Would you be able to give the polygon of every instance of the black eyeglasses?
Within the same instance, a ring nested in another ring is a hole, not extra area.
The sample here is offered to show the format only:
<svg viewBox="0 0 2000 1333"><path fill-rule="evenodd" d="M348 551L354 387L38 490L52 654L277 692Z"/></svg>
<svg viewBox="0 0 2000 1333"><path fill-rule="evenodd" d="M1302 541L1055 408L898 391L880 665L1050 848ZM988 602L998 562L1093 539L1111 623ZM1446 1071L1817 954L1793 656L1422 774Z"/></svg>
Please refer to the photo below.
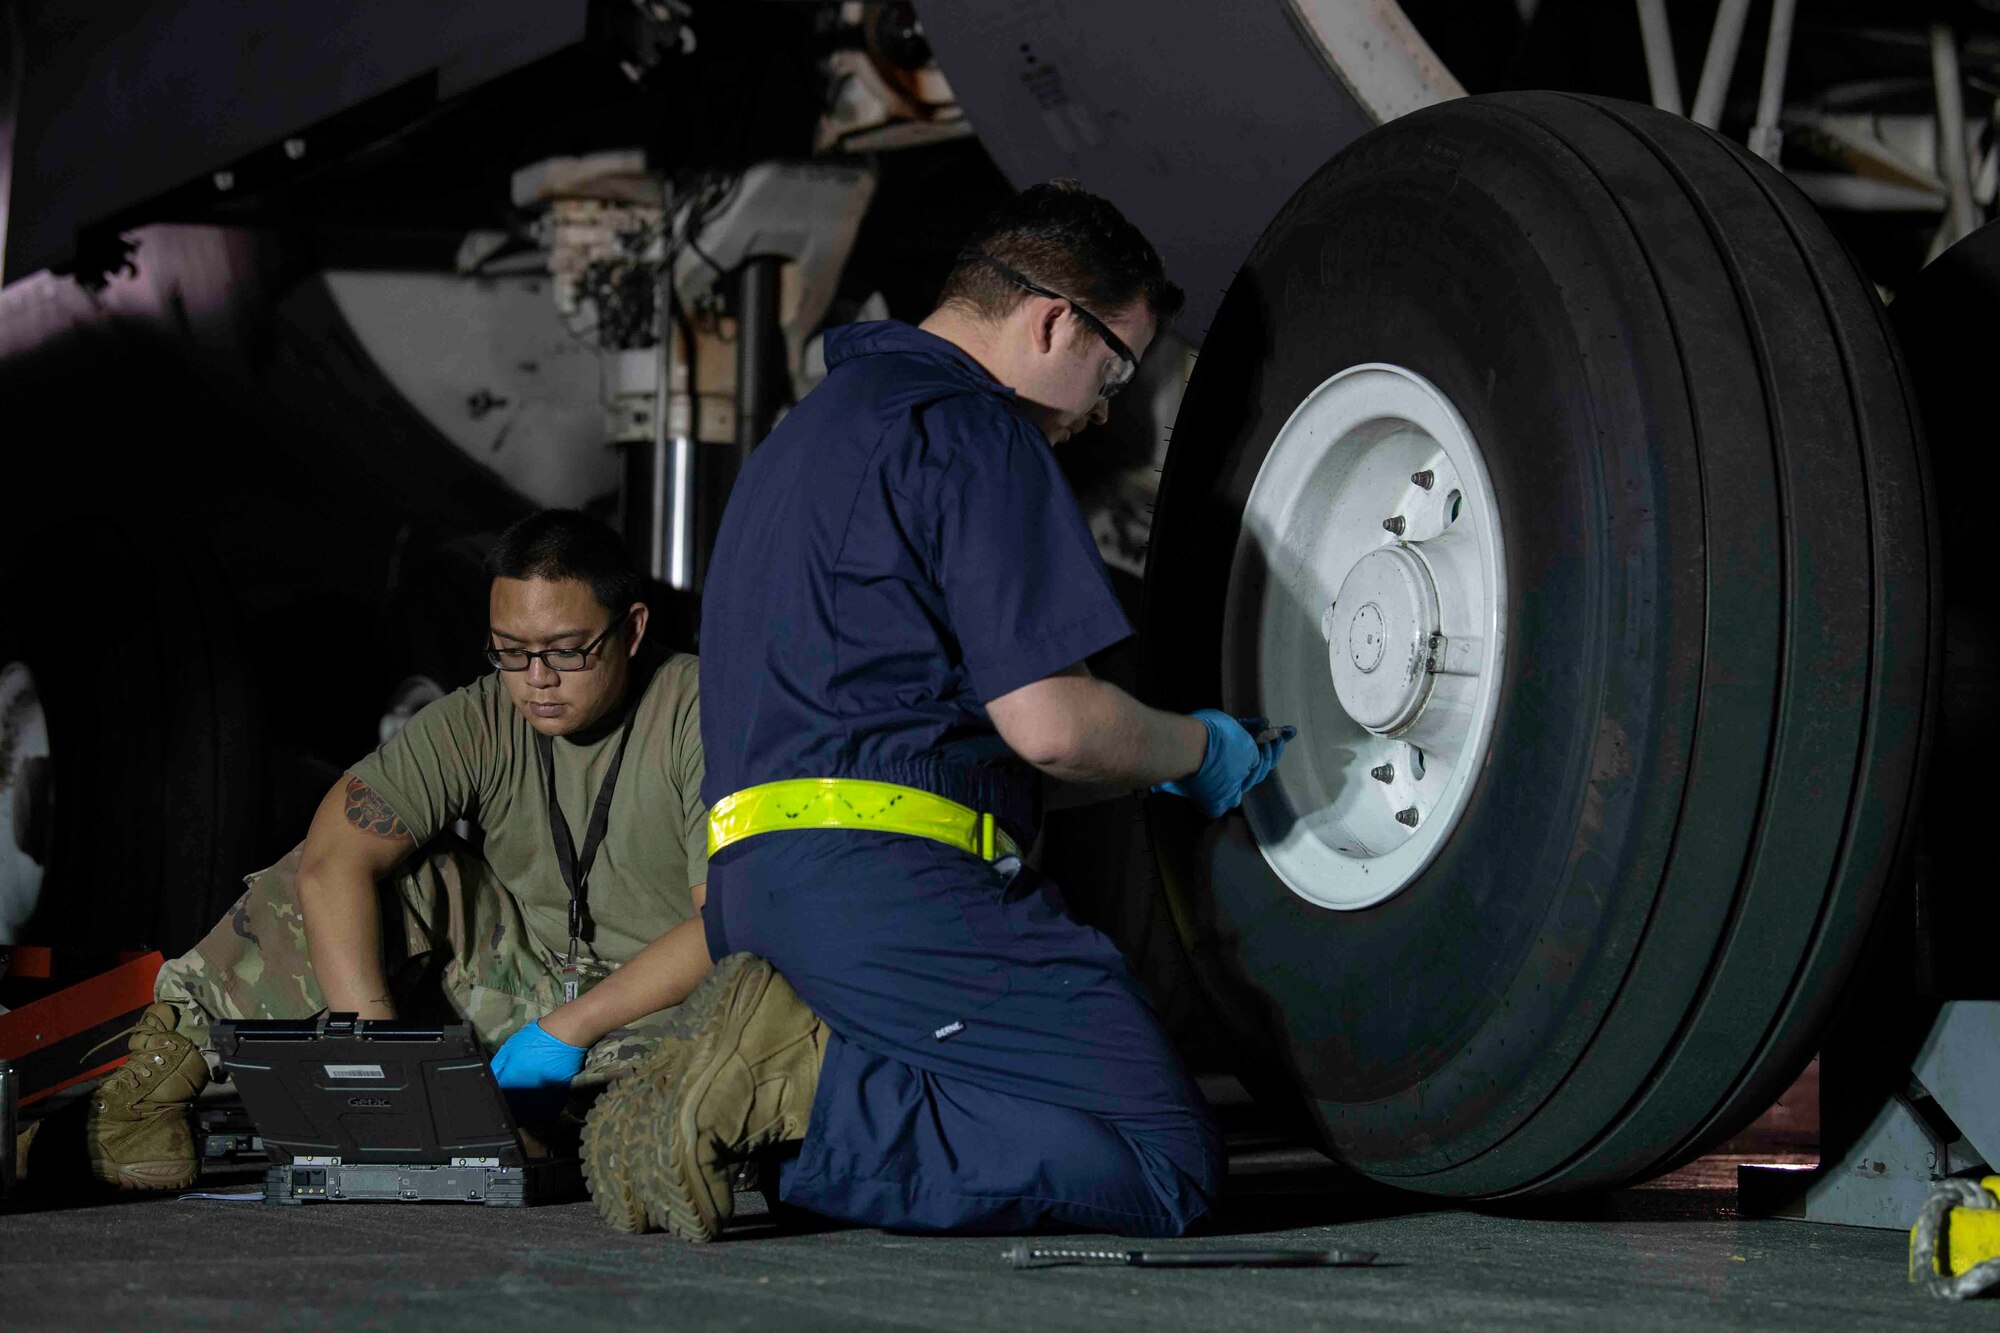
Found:
<svg viewBox="0 0 2000 1333"><path fill-rule="evenodd" d="M485 650L486 660L503 672L525 672L534 661L539 660L550 669L559 673L581 670L592 656L628 618L629 611L616 617L596 639L581 648L559 648L533 651L517 648L498 648L489 644Z"/></svg>
<svg viewBox="0 0 2000 1333"><path fill-rule="evenodd" d="M1073 314L1089 328L1120 358L1121 365L1108 372L1100 389L1100 399L1109 400L1132 380L1137 370L1138 360L1127 345L1103 321L1086 309L1072 297L1035 283L1016 270L982 251L977 258L1009 281L1034 295L1067 302Z"/></svg>

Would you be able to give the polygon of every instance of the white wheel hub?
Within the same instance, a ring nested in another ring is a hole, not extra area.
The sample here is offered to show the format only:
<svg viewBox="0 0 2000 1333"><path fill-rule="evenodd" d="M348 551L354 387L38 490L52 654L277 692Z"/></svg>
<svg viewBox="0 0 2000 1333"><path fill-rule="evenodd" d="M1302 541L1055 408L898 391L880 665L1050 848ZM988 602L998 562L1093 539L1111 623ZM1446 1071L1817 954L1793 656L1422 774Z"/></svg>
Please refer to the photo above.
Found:
<svg viewBox="0 0 2000 1333"><path fill-rule="evenodd" d="M1430 693L1430 675L1425 672L1426 648L1439 629L1439 606L1435 586L1423 562L1405 546L1393 545L1372 550L1355 563L1322 619L1334 688L1343 707L1354 720L1377 734L1392 734L1417 718Z"/></svg>
<svg viewBox="0 0 2000 1333"><path fill-rule="evenodd" d="M45 715L32 677L24 663L0 663L0 943L13 943L15 929L30 917L41 895L45 871L40 859L48 833L52 787L49 774L49 741Z"/></svg>
<svg viewBox="0 0 2000 1333"><path fill-rule="evenodd" d="M444 697L446 690L437 682L428 676L410 676L399 683L392 692L384 712L378 720L378 741L385 744L395 735L425 706Z"/></svg>
<svg viewBox="0 0 2000 1333"><path fill-rule="evenodd" d="M1245 799L1246 814L1266 861L1297 894L1321 906L1355 911L1382 902L1417 877L1438 853L1461 814L1491 737L1506 624L1503 549L1491 484L1476 442L1458 411L1426 379L1400 367L1372 363L1342 371L1312 391L1281 429L1250 490L1225 613L1224 683L1231 710L1300 727L1276 774Z"/></svg>

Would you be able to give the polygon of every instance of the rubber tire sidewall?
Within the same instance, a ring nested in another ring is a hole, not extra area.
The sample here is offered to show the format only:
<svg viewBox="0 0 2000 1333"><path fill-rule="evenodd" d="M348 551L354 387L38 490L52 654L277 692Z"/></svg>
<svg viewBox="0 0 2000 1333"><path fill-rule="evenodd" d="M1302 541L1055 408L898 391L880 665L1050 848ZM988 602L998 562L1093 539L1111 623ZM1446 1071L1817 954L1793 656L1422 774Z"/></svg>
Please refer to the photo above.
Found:
<svg viewBox="0 0 2000 1333"><path fill-rule="evenodd" d="M1372 1175L1411 1180L1467 1163L1529 1120L1567 1075L1623 983L1673 842L1674 790L1683 785L1703 650L1703 507L1693 448L1662 446L1681 358L1657 309L1633 309L1646 263L1618 217L1593 215L1587 169L1526 122L1460 116L1442 133L1379 131L1342 155L1343 170L1306 187L1265 234L1210 331L1175 436L1148 580L1148 671L1148 694L1167 707L1211 705L1223 691L1217 662L1170 645L1223 641L1222 600L1245 498L1284 415L1320 382L1354 363L1389 361L1430 379L1463 414L1490 470L1504 535L1509 629L1494 739L1457 829L1423 877L1375 909L1337 914L1311 906L1277 882L1237 820L1197 833L1182 822L1155 820L1168 860L1202 877L1175 895L1231 1010L1279 1026L1274 1047L1315 1101L1336 1152ZM1344 252L1319 239L1327 218L1376 237ZM1508 1182L1468 1171L1445 1192L1484 1192ZM1609 1052L1598 1060L1655 1060L1659 1051Z"/></svg>
<svg viewBox="0 0 2000 1333"><path fill-rule="evenodd" d="M261 714L247 671L238 613L221 570L200 546L143 519L80 521L42 533L24 548L38 555L0 575L0 657L27 662L46 712L53 766L52 831L41 902L20 933L23 942L55 945L94 957L122 950L159 949L174 957L201 937L241 891L240 878L265 848L266 800Z"/></svg>

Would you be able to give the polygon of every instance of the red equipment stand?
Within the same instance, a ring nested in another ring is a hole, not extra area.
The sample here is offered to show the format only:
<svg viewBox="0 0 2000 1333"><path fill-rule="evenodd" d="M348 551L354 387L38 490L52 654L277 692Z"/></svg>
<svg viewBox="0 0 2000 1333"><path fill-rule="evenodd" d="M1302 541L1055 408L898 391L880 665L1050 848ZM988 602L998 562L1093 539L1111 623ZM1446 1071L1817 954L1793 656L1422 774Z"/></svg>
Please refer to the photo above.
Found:
<svg viewBox="0 0 2000 1333"><path fill-rule="evenodd" d="M135 1022L140 1011L153 1002L155 978L165 959L157 950L0 1016L0 1059L11 1060L19 1086L19 1104L24 1112L67 1089L105 1075L124 1061L129 1051L123 1043L113 1043L92 1054L92 1049Z"/></svg>

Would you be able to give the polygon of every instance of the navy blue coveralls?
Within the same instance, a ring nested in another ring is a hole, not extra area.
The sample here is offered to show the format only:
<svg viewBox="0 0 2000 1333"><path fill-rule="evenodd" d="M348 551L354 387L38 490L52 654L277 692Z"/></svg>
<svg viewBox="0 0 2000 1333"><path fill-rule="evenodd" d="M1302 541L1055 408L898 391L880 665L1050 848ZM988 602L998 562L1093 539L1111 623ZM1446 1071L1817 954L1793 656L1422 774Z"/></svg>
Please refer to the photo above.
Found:
<svg viewBox="0 0 2000 1333"><path fill-rule="evenodd" d="M731 496L705 586L700 663L707 802L760 783L807 777L855 777L916 786L994 815L1026 847L1039 820L1039 777L1000 740L983 703L1066 668L1131 633L1084 522L1043 434L1016 410L1013 393L952 344L907 324L885 321L836 329L825 338L829 375L752 455ZM1223 1167L1213 1119L1112 942L1068 916L1054 884L919 837L848 830L805 830L756 835L712 860L705 919L712 955L747 951L769 960L832 1031L802 1152L781 1176L784 1201L833 1218L914 1230L1013 1231L1055 1222L1136 1235L1177 1235L1211 1206Z"/></svg>

